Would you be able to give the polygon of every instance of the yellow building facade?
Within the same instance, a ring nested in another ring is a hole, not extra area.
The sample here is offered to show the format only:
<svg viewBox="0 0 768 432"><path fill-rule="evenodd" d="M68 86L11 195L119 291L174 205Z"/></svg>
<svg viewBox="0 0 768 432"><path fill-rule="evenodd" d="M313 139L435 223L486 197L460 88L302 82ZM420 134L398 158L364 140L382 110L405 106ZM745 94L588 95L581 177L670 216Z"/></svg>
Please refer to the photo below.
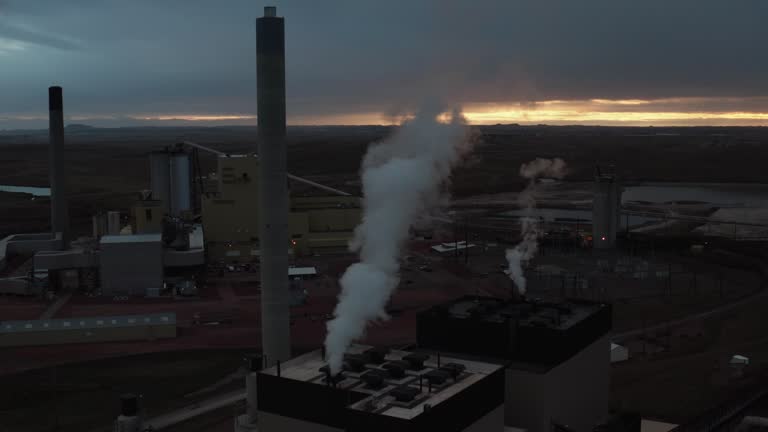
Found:
<svg viewBox="0 0 768 432"><path fill-rule="evenodd" d="M162 222L165 210L163 206L163 202L158 200L142 200L132 207L132 214L134 233L140 234L162 233Z"/></svg>
<svg viewBox="0 0 768 432"><path fill-rule="evenodd" d="M216 193L205 193L202 198L202 219L209 260L232 262L246 262L258 259L259 251L258 235L259 223L258 158L252 155L231 155L218 157L217 172L218 187ZM325 253L345 250L355 228L361 220L360 199L356 197L336 196L292 197L290 201L291 210L288 222L290 237L289 250L294 254Z"/></svg>

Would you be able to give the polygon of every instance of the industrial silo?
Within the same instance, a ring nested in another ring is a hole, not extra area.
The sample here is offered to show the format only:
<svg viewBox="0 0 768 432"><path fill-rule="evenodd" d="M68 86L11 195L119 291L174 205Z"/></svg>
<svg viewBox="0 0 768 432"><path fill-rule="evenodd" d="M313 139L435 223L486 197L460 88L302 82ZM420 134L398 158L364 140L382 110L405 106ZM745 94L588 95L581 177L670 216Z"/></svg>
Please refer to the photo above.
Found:
<svg viewBox="0 0 768 432"><path fill-rule="evenodd" d="M185 152L175 152L170 154L170 214L177 216L192 209L192 191L191 164L190 155Z"/></svg>
<svg viewBox="0 0 768 432"><path fill-rule="evenodd" d="M169 214L170 210L170 199L169 201L171 187L170 180L170 153L167 151L158 151L150 153L150 179L151 183L152 199L162 201L164 212Z"/></svg>

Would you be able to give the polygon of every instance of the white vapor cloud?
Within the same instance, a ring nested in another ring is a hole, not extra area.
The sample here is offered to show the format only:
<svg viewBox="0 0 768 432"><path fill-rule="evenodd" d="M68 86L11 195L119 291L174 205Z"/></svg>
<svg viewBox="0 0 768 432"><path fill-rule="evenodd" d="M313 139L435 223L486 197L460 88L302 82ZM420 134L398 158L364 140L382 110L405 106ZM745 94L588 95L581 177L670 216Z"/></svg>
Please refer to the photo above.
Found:
<svg viewBox="0 0 768 432"><path fill-rule="evenodd" d="M545 177L561 179L567 174L565 162L559 158L551 159L537 158L532 161L521 165L519 172L521 177L531 180L518 197L519 204L525 207L525 214L521 221L521 230L522 240L514 248L506 250L506 258L508 262L508 274L514 283L520 295L525 295L527 284L522 267L535 255L538 250L539 227L531 212L536 204L535 198L536 178Z"/></svg>
<svg viewBox="0 0 768 432"><path fill-rule="evenodd" d="M447 122L439 122L446 110L438 104L429 104L416 113L415 117L401 126L394 136L370 147L362 162L362 174L364 215L362 222L356 229L350 249L359 253L360 261L347 269L340 281L342 289L333 319L327 324L328 332L325 342L327 357L332 373L338 373L342 367L343 355L350 344L364 335L367 322L387 319L386 304L399 281L399 258L412 226L431 210L440 204L451 170L470 147L469 131L459 110L455 109L449 114Z"/></svg>

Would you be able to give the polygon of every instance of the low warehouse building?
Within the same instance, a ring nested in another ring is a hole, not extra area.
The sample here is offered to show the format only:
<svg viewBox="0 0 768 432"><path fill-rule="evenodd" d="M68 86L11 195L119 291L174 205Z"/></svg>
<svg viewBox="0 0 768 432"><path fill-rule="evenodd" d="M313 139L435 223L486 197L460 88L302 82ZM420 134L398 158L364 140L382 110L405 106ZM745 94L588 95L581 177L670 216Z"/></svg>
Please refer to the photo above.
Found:
<svg viewBox="0 0 768 432"><path fill-rule="evenodd" d="M155 314L119 316L89 317L60 319L20 321L6 321L0 322L0 347L25 346L80 343L137 340L150 340L176 337L176 316L174 312Z"/></svg>
<svg viewBox="0 0 768 432"><path fill-rule="evenodd" d="M158 291L162 289L163 283L163 250L160 234L140 234L138 235L126 235L102 236L100 243L101 249L100 264L102 291L103 295L143 295L148 291Z"/></svg>

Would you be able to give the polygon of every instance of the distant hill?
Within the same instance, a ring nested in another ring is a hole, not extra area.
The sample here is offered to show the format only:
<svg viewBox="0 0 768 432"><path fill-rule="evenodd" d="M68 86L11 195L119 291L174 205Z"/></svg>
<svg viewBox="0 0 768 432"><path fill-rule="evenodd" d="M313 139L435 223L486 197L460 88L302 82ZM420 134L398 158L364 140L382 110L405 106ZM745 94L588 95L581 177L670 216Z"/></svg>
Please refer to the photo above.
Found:
<svg viewBox="0 0 768 432"><path fill-rule="evenodd" d="M89 125L83 124L69 124L65 126L65 130L68 132L91 131L90 130L96 129L94 127Z"/></svg>

